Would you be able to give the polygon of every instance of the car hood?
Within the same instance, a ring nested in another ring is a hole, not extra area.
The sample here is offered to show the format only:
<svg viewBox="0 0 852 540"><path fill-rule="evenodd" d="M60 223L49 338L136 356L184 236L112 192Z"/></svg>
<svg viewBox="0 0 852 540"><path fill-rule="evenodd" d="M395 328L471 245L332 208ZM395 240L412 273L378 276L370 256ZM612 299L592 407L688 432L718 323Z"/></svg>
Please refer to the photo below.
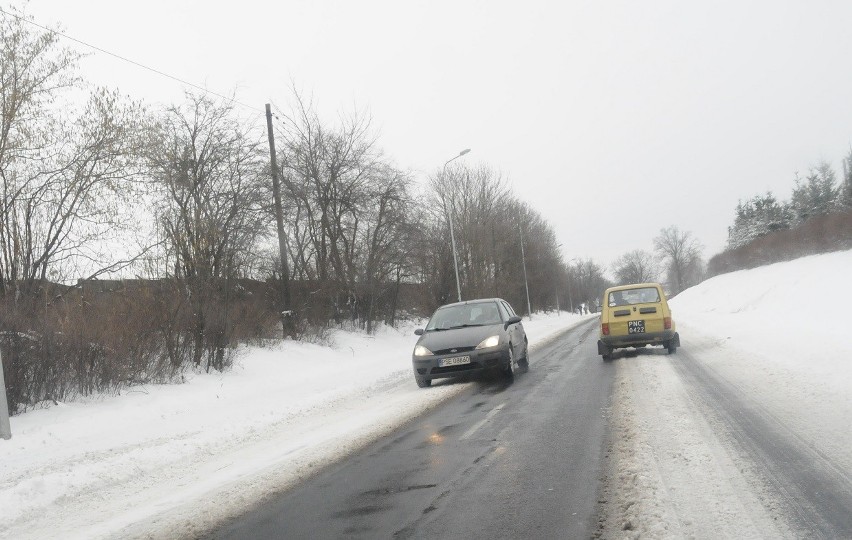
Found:
<svg viewBox="0 0 852 540"><path fill-rule="evenodd" d="M435 351L452 348L476 347L480 342L489 337L496 334L504 334L503 323L493 325L459 328L440 331L430 331L423 334L420 338L417 343L427 348L431 351Z"/></svg>

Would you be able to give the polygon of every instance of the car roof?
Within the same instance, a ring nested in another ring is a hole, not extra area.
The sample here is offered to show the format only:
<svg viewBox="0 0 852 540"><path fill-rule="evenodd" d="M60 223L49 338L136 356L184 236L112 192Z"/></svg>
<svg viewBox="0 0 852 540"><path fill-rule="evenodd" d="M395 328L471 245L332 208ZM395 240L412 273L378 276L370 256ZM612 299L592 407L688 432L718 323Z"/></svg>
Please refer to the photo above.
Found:
<svg viewBox="0 0 852 540"><path fill-rule="evenodd" d="M658 288L662 291L662 287L659 283L651 282L643 283L621 285L613 287L606 289L605 294L612 292L639 288L652 287Z"/></svg>
<svg viewBox="0 0 852 540"><path fill-rule="evenodd" d="M454 306L458 306L471 304L484 303L489 303L505 301L499 298L487 298L483 299L476 299L453 303L442 305L438 309Z"/></svg>

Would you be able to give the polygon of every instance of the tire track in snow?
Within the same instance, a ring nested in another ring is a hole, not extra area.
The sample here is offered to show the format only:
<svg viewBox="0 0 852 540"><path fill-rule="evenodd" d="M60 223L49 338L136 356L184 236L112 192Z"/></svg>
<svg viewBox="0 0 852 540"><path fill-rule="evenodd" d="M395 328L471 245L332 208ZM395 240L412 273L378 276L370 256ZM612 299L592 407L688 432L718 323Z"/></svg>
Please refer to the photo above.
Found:
<svg viewBox="0 0 852 540"><path fill-rule="evenodd" d="M781 420L762 407L758 401L740 390L736 386L687 354L680 361L673 364L684 382L697 391L697 397L706 404L706 409L715 413L730 433L731 442L741 454L751 459L759 476L767 485L769 492L775 495L791 520L790 525L800 530L806 536L824 538L852 538L852 480L849 473L792 430Z"/></svg>

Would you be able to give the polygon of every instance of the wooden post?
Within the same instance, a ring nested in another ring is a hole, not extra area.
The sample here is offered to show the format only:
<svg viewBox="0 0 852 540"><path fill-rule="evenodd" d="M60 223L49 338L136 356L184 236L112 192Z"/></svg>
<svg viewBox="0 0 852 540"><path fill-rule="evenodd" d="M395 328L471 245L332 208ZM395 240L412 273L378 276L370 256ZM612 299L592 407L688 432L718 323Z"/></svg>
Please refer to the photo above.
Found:
<svg viewBox="0 0 852 540"><path fill-rule="evenodd" d="M281 317L283 337L288 337L292 329L292 317L289 281L289 268L287 256L286 239L283 222L283 213L280 190L272 121L271 104L265 105L269 141L273 190L274 206L279 248L279 255L281 262L281 294L279 312Z"/></svg>
<svg viewBox="0 0 852 540"><path fill-rule="evenodd" d="M2 359L2 355L0 353L0 438L7 440L11 438L11 430L10 425L8 405L4 379Z"/></svg>

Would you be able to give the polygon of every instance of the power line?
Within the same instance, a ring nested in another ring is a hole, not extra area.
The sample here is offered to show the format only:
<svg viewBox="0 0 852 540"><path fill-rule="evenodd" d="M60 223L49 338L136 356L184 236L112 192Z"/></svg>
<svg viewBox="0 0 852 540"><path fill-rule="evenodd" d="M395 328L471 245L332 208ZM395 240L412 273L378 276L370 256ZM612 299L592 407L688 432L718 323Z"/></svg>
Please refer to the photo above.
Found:
<svg viewBox="0 0 852 540"><path fill-rule="evenodd" d="M265 113L265 111L253 106L242 103L233 98L218 93L205 88L143 64L78 39L25 18L19 15L5 11L1 6L0 13L14 17L19 20L27 23L46 31L85 46L141 68L204 92L226 100L241 106L258 112Z"/></svg>

